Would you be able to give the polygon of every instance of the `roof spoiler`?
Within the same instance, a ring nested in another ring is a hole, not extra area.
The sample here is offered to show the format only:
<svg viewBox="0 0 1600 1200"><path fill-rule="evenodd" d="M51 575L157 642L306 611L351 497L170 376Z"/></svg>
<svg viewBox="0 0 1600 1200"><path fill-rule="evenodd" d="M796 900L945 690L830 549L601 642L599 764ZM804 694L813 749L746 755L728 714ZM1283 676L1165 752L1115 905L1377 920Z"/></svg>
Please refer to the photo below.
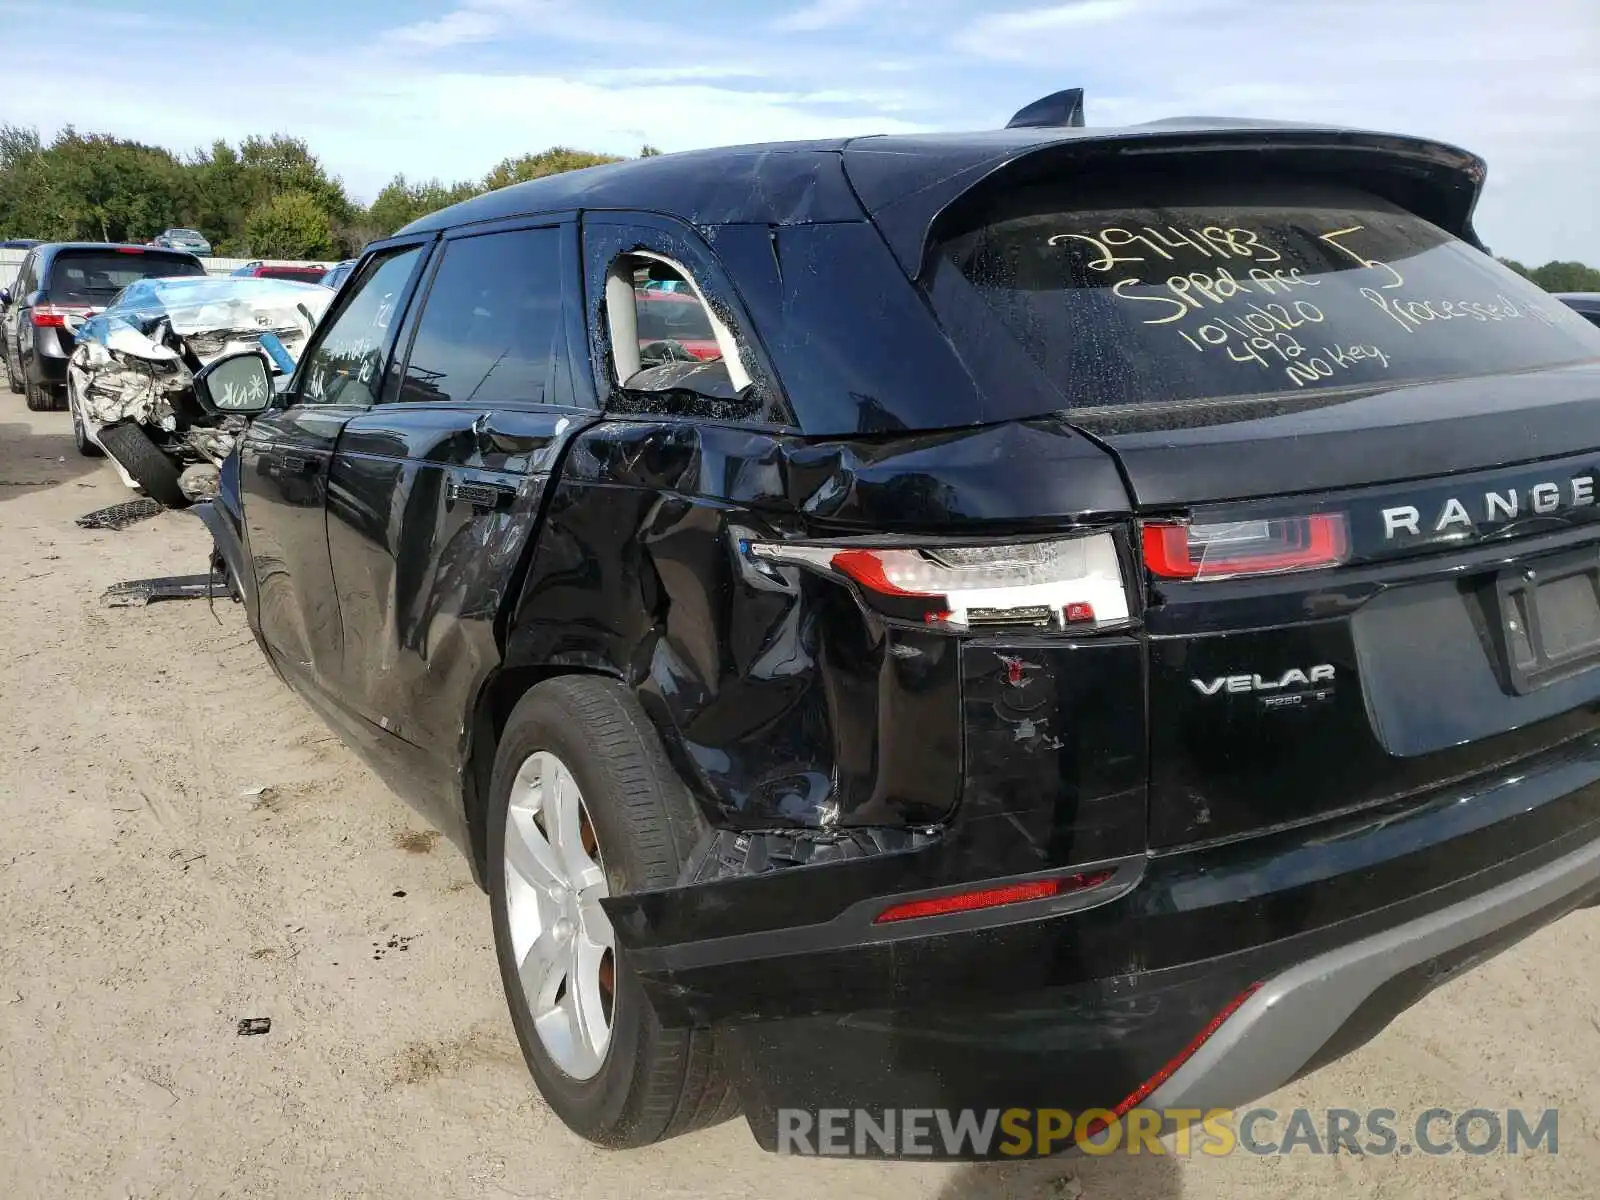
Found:
<svg viewBox="0 0 1600 1200"><path fill-rule="evenodd" d="M1056 92L1033 102L1017 112L1006 125L1007 129L1026 128L1081 127L1085 126L1084 113L1084 88L1072 88Z"/></svg>
<svg viewBox="0 0 1600 1200"><path fill-rule="evenodd" d="M1246 156L1265 169L1271 165L1324 179L1332 178L1372 191L1481 248L1470 221L1486 171L1482 159L1453 146L1418 138L1335 128L1243 123L1225 127L1166 124L1084 132L1042 131L1022 146L1008 139L990 153L938 161L912 191L905 188L905 152L876 152L870 138L851 143L845 150L846 170L863 206L910 279L919 277L935 222L952 206L990 181L1014 173L1017 179L1036 180L1058 174L1068 162L1126 163L1168 155L1225 152Z"/></svg>

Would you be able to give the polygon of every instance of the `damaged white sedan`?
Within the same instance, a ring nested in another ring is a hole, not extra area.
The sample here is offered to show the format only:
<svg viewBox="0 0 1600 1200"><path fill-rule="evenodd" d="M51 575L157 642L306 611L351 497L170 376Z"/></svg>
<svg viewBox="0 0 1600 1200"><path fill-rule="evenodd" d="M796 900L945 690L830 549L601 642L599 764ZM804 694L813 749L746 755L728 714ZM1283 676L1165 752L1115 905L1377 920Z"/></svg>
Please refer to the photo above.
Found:
<svg viewBox="0 0 1600 1200"><path fill-rule="evenodd" d="M72 326L77 345L68 364L67 394L78 450L88 456L108 453L125 482L171 508L215 494L219 467L248 423L248 416L218 409L197 396L193 379L207 364L240 351L259 350L275 374L289 374L304 344L335 293L319 285L260 278L154 278L129 285L102 313Z"/></svg>

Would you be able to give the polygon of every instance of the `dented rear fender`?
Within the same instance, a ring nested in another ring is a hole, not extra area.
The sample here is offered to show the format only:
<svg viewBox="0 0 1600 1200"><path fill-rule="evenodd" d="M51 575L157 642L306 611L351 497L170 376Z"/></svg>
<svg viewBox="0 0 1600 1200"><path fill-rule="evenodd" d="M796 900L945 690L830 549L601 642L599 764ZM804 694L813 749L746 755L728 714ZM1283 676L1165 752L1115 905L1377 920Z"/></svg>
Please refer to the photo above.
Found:
<svg viewBox="0 0 1600 1200"><path fill-rule="evenodd" d="M740 540L886 531L989 534L1062 528L1126 513L1129 502L1109 459L1094 445L1057 422L1035 421L893 438L825 440L700 423L602 422L576 437L550 497L542 530L507 629L506 667L601 671L631 685L713 824L727 828L922 828L948 818L963 791L962 641L948 634L889 624L859 603L853 591L825 577L794 571L777 580L746 567Z"/></svg>

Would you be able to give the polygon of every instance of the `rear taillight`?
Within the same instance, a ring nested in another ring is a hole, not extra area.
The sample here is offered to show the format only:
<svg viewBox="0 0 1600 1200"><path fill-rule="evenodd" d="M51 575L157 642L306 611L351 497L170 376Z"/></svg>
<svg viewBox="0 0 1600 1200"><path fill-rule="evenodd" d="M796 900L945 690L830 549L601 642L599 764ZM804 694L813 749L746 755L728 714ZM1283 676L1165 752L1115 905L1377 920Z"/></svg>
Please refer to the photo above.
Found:
<svg viewBox="0 0 1600 1200"><path fill-rule="evenodd" d="M1143 527L1144 560L1151 573L1165 579L1204 580L1301 571L1337 566L1349 559L1348 523L1343 513L1325 513L1294 517L1212 523L1193 523L1178 521L1147 521Z"/></svg>
<svg viewBox="0 0 1600 1200"><path fill-rule="evenodd" d="M969 912L1093 890L1110 881L1115 873L1109 869L1049 879L1010 884L941 896L897 903L885 909L874 918L875 925L964 912Z"/></svg>
<svg viewBox="0 0 1600 1200"><path fill-rule="evenodd" d="M31 324L37 328L64 328L67 315L88 316L89 310L83 307L43 304L31 309Z"/></svg>
<svg viewBox="0 0 1600 1200"><path fill-rule="evenodd" d="M803 565L850 580L894 616L962 629L994 626L1056 628L1096 628L1121 624L1129 619L1129 606L1115 541L1108 532L1078 537L1009 545L894 547L745 542L742 550L758 562Z"/></svg>

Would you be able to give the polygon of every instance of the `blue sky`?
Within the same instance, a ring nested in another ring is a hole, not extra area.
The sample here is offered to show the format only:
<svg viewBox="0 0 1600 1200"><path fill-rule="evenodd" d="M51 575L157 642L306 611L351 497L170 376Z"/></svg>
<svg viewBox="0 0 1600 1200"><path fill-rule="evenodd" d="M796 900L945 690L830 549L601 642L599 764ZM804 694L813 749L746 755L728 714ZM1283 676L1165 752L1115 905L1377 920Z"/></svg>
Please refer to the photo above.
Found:
<svg viewBox="0 0 1600 1200"><path fill-rule="evenodd" d="M51 6L0 1L0 121L37 126L47 136L64 123L186 150L216 138L279 131L300 135L365 200L399 170L412 177L477 178L502 157L559 144L631 154L646 140L666 150L793 137L997 126L1022 104L1063 86L1085 86L1089 124L1109 125L1175 115L1251 115L1361 125L1444 138L1485 155L1491 170L1478 228L1495 251L1536 263L1555 257L1600 261L1600 0L996 0L709 0L442 0L276 0L270 5L143 0Z"/></svg>

